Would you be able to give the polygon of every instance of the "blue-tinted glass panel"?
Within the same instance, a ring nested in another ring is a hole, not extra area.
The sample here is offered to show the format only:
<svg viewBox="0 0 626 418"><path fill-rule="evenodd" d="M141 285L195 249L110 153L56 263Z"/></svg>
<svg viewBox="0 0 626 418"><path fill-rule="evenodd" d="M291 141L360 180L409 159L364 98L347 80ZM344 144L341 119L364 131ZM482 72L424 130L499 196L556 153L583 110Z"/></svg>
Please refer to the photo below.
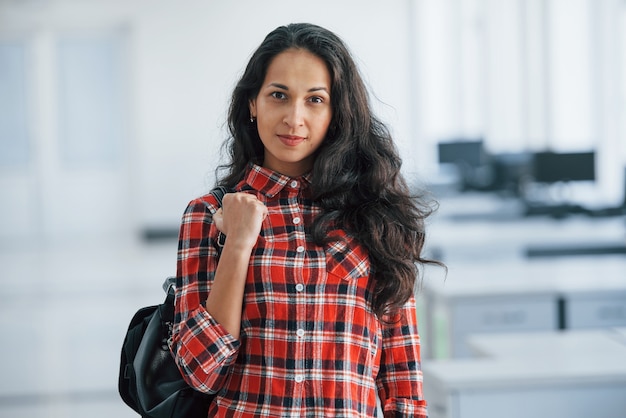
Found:
<svg viewBox="0 0 626 418"><path fill-rule="evenodd" d="M26 82L26 47L22 42L1 41L0 46L0 167L21 166L28 163L30 154L28 127L27 87Z"/></svg>
<svg viewBox="0 0 626 418"><path fill-rule="evenodd" d="M123 124L122 76L121 67L121 44L118 38L113 37L93 38L89 37L81 38L62 38L58 45L59 71L59 137L62 160L69 165L83 165L95 163L114 163L121 158L124 133Z"/></svg>

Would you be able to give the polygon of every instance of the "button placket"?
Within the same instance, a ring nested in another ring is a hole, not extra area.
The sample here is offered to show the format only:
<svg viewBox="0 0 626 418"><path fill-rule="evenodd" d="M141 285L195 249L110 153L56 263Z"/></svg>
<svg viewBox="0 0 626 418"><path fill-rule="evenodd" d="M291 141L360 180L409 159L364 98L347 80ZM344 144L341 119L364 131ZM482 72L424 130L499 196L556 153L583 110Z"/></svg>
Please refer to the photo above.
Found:
<svg viewBox="0 0 626 418"><path fill-rule="evenodd" d="M295 362L295 367L293 371L293 379L296 384L300 384L305 381L306 371L306 325L307 315L305 278L301 273L305 265L306 254L306 238L304 229L302 213L298 203L297 190L290 191L290 207L293 208L290 214L291 219L286 221L294 226L291 238L291 242L295 247L295 252L293 253L294 263L298 272L294 277L295 283L293 296L296 304L296 321L292 336L296 355ZM300 185L298 181L292 180L288 185L293 189L298 189Z"/></svg>

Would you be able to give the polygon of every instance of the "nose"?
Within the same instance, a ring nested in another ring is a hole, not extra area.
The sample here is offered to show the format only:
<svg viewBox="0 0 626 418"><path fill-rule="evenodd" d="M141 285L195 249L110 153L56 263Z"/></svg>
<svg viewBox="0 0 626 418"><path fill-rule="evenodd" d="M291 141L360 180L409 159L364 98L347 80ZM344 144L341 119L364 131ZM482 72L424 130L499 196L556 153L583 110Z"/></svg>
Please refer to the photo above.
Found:
<svg viewBox="0 0 626 418"><path fill-rule="evenodd" d="M301 104L292 104L288 109L284 117L283 122L288 126L292 128L300 126L304 124L304 120L305 110Z"/></svg>

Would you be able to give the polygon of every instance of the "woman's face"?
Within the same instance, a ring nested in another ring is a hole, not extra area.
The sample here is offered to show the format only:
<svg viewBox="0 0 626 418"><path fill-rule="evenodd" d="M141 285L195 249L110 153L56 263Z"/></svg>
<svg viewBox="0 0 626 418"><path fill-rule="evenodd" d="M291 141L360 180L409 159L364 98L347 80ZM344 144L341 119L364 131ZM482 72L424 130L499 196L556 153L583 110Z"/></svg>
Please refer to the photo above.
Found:
<svg viewBox="0 0 626 418"><path fill-rule="evenodd" d="M256 98L250 101L250 112L252 117L256 117L258 132L265 149L263 166L283 174L294 177L302 175L312 169L316 151L324 140L332 117L332 110L330 97L331 85L330 74L324 61L317 56L305 50L289 49L275 56L269 65L264 81Z"/></svg>

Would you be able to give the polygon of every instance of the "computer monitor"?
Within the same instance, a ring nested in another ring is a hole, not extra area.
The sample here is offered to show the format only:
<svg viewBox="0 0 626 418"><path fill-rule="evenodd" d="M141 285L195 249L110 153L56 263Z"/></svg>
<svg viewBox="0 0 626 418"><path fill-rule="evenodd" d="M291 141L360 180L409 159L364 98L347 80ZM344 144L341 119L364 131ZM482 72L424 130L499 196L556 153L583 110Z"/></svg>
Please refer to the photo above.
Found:
<svg viewBox="0 0 626 418"><path fill-rule="evenodd" d="M493 173L493 181L490 186L491 190L519 196L523 193L525 184L532 172L532 154L529 152L511 152L507 153L498 153L491 155L491 165Z"/></svg>
<svg viewBox="0 0 626 418"><path fill-rule="evenodd" d="M438 155L439 163L449 163L471 167L478 167L486 163L485 153L482 140L460 140L456 141L438 142Z"/></svg>
<svg viewBox="0 0 626 418"><path fill-rule="evenodd" d="M540 183L552 183L572 181L595 181L595 151L562 153L545 151L533 153L533 173L534 181Z"/></svg>

